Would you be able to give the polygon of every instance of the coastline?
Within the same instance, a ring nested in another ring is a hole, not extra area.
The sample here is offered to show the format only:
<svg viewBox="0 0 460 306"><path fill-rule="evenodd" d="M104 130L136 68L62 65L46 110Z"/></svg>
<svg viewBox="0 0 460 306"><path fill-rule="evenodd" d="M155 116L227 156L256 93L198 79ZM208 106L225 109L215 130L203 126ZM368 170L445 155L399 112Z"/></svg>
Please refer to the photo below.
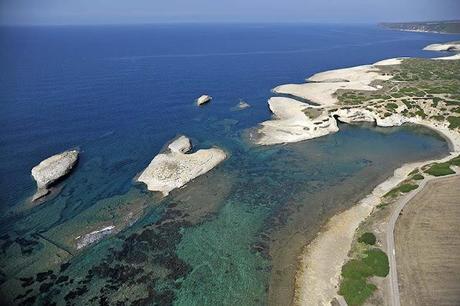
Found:
<svg viewBox="0 0 460 306"><path fill-rule="evenodd" d="M375 207L380 203L383 196L407 178L408 174L417 168L430 163L445 162L460 153L460 134L449 129L446 125L421 118L407 118L401 117L392 124L401 125L405 123L410 123L424 126L433 130L447 141L450 151L448 155L438 159L428 160L412 163L405 163L394 171L393 175L388 178L375 187L373 191L352 207L331 217L323 226L311 243L305 246L303 251L298 260L298 268L295 279L294 305L328 305L334 300L340 304L342 297L337 294L338 290L342 266L348 259L348 255L354 238L355 232L359 226L367 217L371 215ZM383 126L376 117L377 126Z"/></svg>
<svg viewBox="0 0 460 306"><path fill-rule="evenodd" d="M393 175L375 187L372 192L351 208L333 216L322 228L313 241L305 247L303 253L299 258L299 268L296 274L295 282L294 305L327 305L337 297L338 286L342 267L348 258L348 253L351 247L355 232L359 225L363 221L371 214L373 210L380 202L381 197L391 190L407 178L407 175L415 169L429 163L438 162L445 162L460 152L460 151L451 151L448 155L440 159L432 160L404 164L395 170ZM315 301L310 300L312 296L318 297ZM454 143L459 146L460 142Z"/></svg>

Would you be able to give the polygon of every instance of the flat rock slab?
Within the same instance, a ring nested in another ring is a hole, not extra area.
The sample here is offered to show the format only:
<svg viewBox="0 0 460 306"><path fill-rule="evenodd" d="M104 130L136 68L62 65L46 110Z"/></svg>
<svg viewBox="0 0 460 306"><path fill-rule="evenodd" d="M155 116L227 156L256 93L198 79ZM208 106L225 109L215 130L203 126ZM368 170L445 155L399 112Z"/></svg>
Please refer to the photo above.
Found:
<svg viewBox="0 0 460 306"><path fill-rule="evenodd" d="M150 191L160 191L164 196L168 195L170 191L183 186L195 178L206 173L215 167L226 158L226 153L222 150L218 148L203 149L193 153L185 154L182 149L186 148L186 143L191 141L186 137L182 136L171 143L168 147L169 151L156 155L146 169L142 172L137 181L145 183Z"/></svg>
<svg viewBox="0 0 460 306"><path fill-rule="evenodd" d="M78 160L79 152L76 150L69 150L52 156L44 160L32 169L31 173L37 184L37 191L32 199L34 201L48 194L49 192L48 188L71 171Z"/></svg>
<svg viewBox="0 0 460 306"><path fill-rule="evenodd" d="M296 142L319 137L338 131L336 120L332 117L326 111L292 99L283 97L271 97L268 102L270 109L273 113L273 119L261 123L257 131L257 138L254 143L261 145L269 145L285 143Z"/></svg>

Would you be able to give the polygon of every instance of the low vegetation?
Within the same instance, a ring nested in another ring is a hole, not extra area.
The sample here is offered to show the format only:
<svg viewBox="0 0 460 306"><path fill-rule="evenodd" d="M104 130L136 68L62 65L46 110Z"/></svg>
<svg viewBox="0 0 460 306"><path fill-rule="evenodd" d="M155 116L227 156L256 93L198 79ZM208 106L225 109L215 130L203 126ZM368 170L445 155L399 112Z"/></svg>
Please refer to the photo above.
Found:
<svg viewBox="0 0 460 306"><path fill-rule="evenodd" d="M418 173L412 176L413 181L414 180L423 180L424 178L425 177L421 174Z"/></svg>
<svg viewBox="0 0 460 306"><path fill-rule="evenodd" d="M418 188L419 187L417 184L407 183L402 183L402 184L389 191L389 192L384 195L384 197L395 197L401 193L407 193Z"/></svg>
<svg viewBox="0 0 460 306"><path fill-rule="evenodd" d="M370 245L374 245L376 242L376 237L373 233L369 232L365 232L367 233L362 234L358 240L358 242L364 243Z"/></svg>
<svg viewBox="0 0 460 306"><path fill-rule="evenodd" d="M433 164L430 168L428 168L425 172L433 176L439 177L437 176L443 176L456 173L450 167L450 163L448 162L444 163L437 163Z"/></svg>
<svg viewBox="0 0 460 306"><path fill-rule="evenodd" d="M368 282L369 278L374 276L385 277L389 274L389 264L387 255L381 249L375 248L371 248L364 251L359 258L353 259L347 262L342 268L342 281L340 285L339 294L344 297L348 305L352 306L357 305L362 305L373 293L378 288L373 284Z"/></svg>

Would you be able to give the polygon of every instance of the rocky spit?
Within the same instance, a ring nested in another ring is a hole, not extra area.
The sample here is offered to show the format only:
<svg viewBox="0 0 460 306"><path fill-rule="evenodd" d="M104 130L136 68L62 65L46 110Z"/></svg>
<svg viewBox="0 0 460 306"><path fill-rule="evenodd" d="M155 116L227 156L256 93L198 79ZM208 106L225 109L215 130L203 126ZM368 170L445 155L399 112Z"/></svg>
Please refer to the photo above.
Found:
<svg viewBox="0 0 460 306"><path fill-rule="evenodd" d="M169 144L166 151L155 156L151 162L138 178L137 181L145 183L150 191L160 191L164 196L168 195L170 191L183 186L195 178L206 173L215 167L226 158L226 153L222 150L218 148L202 149L192 153L187 153L193 148L189 138L182 136L173 141Z"/></svg>
<svg viewBox="0 0 460 306"><path fill-rule="evenodd" d="M203 95L199 97L196 101L197 105L200 106L211 101L212 99L212 97L208 95Z"/></svg>
<svg viewBox="0 0 460 306"><path fill-rule="evenodd" d="M69 174L78 160L79 152L76 150L69 150L58 154L54 155L46 159L41 162L36 166L32 168L31 173L37 184L37 190L33 197L32 196L32 201L35 201L45 196L49 193L49 187L68 174Z"/></svg>
<svg viewBox="0 0 460 306"><path fill-rule="evenodd" d="M431 44L427 46L422 50L431 51L443 51L456 52L460 52L460 42L453 42L449 43Z"/></svg>

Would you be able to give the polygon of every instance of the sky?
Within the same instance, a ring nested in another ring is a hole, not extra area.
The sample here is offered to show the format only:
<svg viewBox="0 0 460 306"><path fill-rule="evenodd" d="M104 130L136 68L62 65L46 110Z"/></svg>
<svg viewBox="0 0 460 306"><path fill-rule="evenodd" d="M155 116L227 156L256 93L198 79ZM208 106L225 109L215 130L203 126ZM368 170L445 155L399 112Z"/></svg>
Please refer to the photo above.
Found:
<svg viewBox="0 0 460 306"><path fill-rule="evenodd" d="M460 0L0 0L0 24L17 25L120 24L187 22L259 22L263 23L278 22L375 23L385 21L408 21L447 20L460 19Z"/></svg>

